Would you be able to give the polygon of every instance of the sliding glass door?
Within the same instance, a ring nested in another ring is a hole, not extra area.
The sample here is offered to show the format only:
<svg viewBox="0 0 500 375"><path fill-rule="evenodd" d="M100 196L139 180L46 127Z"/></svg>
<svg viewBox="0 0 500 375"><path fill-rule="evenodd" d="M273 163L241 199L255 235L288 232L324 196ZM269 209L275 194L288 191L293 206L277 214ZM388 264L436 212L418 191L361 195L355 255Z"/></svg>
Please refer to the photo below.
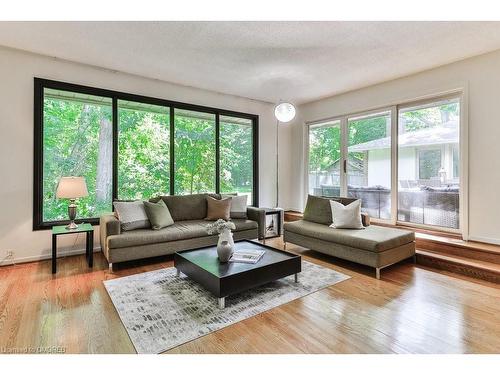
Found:
<svg viewBox="0 0 500 375"><path fill-rule="evenodd" d="M348 144L347 167L347 196L362 199L362 210L374 218L391 219L391 111L355 117L348 118L347 127Z"/></svg>
<svg viewBox="0 0 500 375"><path fill-rule="evenodd" d="M341 168L342 164L341 153L341 125L339 120L330 122L319 124L309 126L308 140L309 138L308 169L309 195L324 196L328 197L339 196L341 192Z"/></svg>
<svg viewBox="0 0 500 375"><path fill-rule="evenodd" d="M227 116L220 116L220 193L246 195L247 197L247 204L253 205L253 184L254 180L253 171L254 160L253 147L253 129L251 120Z"/></svg>
<svg viewBox="0 0 500 375"><path fill-rule="evenodd" d="M459 204L460 184L459 175L460 165L459 144L460 104L458 98L412 106L400 107L398 115L399 128L398 145L398 220L402 222L457 229L459 228Z"/></svg>
<svg viewBox="0 0 500 375"><path fill-rule="evenodd" d="M337 119L308 125L308 194L327 197L343 196L361 199L363 211L375 219L380 219L393 224L399 223L454 231L460 230L460 171L461 161L459 136L460 132L460 95L395 106L382 110L344 116Z"/></svg>

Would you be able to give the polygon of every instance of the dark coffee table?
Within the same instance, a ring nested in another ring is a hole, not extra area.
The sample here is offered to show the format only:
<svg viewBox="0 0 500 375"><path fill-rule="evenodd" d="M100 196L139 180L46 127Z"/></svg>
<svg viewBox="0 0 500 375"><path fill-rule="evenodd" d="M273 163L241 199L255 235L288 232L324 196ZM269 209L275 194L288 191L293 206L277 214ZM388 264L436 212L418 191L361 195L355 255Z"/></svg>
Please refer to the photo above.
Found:
<svg viewBox="0 0 500 375"><path fill-rule="evenodd" d="M225 297L271 282L290 275L295 275L295 282L298 282L298 275L301 271L301 260L300 256L247 240L235 241L235 250L242 249L254 249L265 250L265 254L256 264L238 263L220 263L217 256L216 246L205 247L192 250L181 251L174 254L174 266L177 270L177 276L181 272L204 287L217 297L220 309L225 307Z"/></svg>

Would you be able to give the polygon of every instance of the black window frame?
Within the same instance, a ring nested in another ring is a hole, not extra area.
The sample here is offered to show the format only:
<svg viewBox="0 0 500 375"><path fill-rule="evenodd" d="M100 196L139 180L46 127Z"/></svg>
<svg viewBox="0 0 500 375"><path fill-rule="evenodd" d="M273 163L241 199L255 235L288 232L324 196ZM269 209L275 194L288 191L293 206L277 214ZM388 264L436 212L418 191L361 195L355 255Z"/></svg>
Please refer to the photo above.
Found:
<svg viewBox="0 0 500 375"><path fill-rule="evenodd" d="M52 221L43 221L43 127L44 89L53 89L110 98L112 102L113 153L112 158L112 202L118 198L118 100L123 100L168 107L170 111L170 146L169 150L170 156L170 195L174 195L175 163L174 135L175 129L174 109L187 110L215 114L215 129L216 162L215 179L216 193L220 193L220 116L227 116L248 119L252 121L253 165L253 176L252 205L258 207L259 197L259 168L258 157L259 115L217 108L128 93L42 78L34 77L34 141L33 208L33 231L51 229L53 226L67 224L70 220ZM86 222L96 226L99 222L99 218L85 218L76 220L77 223Z"/></svg>

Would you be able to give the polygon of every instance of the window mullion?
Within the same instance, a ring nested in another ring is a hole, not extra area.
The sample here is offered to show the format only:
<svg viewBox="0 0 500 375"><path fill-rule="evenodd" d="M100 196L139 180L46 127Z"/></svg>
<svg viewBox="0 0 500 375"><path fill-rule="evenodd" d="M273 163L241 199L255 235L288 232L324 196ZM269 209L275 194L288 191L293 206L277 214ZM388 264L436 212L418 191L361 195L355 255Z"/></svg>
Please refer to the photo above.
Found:
<svg viewBox="0 0 500 375"><path fill-rule="evenodd" d="M398 204L398 123L399 125L398 116L398 107L394 105L391 109L391 222L394 226L397 222Z"/></svg>
<svg viewBox="0 0 500 375"><path fill-rule="evenodd" d="M175 116L175 108L171 106L169 111L170 115L169 120L170 118L170 125L169 129L170 133L170 140L169 144L170 144L169 150L170 162L170 169L169 174L170 178L169 185L170 195L175 195Z"/></svg>
<svg viewBox="0 0 500 375"><path fill-rule="evenodd" d="M216 160L215 167L215 191L218 195L220 192L220 117L219 113L216 113L215 118L215 156Z"/></svg>
<svg viewBox="0 0 500 375"><path fill-rule="evenodd" d="M340 196L347 196L347 173L348 151L348 136L347 121L347 117L343 117L340 121L341 132L340 153L341 157L340 176Z"/></svg>
<svg viewBox="0 0 500 375"><path fill-rule="evenodd" d="M112 162L112 201L118 199L118 145L118 102L117 97L113 97L112 100ZM110 208L113 210L113 207Z"/></svg>

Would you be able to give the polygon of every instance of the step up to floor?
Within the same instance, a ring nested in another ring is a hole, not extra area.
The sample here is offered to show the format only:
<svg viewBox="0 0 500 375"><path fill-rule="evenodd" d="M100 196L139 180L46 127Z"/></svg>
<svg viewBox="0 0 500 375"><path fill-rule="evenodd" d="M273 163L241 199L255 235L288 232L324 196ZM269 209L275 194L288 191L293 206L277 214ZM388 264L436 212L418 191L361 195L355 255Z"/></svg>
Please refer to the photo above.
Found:
<svg viewBox="0 0 500 375"><path fill-rule="evenodd" d="M476 242L470 241L464 241L458 238L452 238L420 233L416 233L416 245L418 249L426 250L426 251L443 255L454 256L486 262L493 263L500 265L500 246Z"/></svg>
<svg viewBox="0 0 500 375"><path fill-rule="evenodd" d="M496 283L500 283L500 264L468 258L455 255L438 253L418 248L417 251L417 263L426 266L440 269L492 282Z"/></svg>

